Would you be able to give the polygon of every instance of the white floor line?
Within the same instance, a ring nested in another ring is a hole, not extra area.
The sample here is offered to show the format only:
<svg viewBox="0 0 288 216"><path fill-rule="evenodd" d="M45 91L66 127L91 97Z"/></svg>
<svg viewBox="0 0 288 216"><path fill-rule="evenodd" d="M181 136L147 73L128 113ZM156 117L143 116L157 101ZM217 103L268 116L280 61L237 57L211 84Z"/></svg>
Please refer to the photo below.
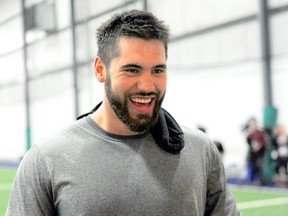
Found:
<svg viewBox="0 0 288 216"><path fill-rule="evenodd" d="M252 201L246 202L242 202L237 204L238 209L242 210L245 209L261 207L266 206L272 206L284 204L288 204L288 197L278 197L280 198L267 199Z"/></svg>
<svg viewBox="0 0 288 216"><path fill-rule="evenodd" d="M0 184L0 190L3 190L1 191L6 190L10 190L12 187L12 183L7 183L5 184Z"/></svg>

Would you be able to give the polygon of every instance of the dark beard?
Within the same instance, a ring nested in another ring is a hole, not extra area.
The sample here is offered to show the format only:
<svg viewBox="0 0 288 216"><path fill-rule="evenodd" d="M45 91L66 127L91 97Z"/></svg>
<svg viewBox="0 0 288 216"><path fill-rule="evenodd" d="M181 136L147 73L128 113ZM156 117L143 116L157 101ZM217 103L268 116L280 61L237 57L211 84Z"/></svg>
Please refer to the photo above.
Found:
<svg viewBox="0 0 288 216"><path fill-rule="evenodd" d="M112 92L111 85L111 81L109 77L107 77L107 79L105 83L105 89L106 95L110 105L117 116L122 122L128 126L131 131L139 133L145 132L150 130L150 128L154 126L156 123L158 119L158 113L164 98L165 94L160 98L160 93L158 92L154 93L156 92L149 93L141 92L135 95L147 96L148 95L155 95L155 103L151 117L149 114L138 114L136 119L132 118L128 110L128 102L131 95L125 94L124 97L123 101L121 101L121 98Z"/></svg>

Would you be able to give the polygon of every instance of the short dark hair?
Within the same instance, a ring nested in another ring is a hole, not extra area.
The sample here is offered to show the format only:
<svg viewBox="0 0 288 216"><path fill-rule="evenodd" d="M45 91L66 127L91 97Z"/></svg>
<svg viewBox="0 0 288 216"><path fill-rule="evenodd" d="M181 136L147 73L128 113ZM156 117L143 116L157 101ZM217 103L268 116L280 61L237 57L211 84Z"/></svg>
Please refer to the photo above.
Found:
<svg viewBox="0 0 288 216"><path fill-rule="evenodd" d="M119 51L117 41L122 37L135 37L147 40L155 39L163 42L165 49L165 54L167 59L167 45L170 37L169 28L161 21L157 18L151 13L146 11L135 10L132 10L113 15L111 18L104 23L98 28L96 33L98 49L98 55L102 60L107 68L110 64L111 59L119 55Z"/></svg>

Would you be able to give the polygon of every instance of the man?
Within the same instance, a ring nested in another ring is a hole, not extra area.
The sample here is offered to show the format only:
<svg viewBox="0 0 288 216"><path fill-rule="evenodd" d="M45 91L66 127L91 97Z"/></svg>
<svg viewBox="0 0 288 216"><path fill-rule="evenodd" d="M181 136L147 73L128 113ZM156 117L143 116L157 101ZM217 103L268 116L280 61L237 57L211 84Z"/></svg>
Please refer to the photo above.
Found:
<svg viewBox="0 0 288 216"><path fill-rule="evenodd" d="M97 30L98 54L94 63L94 71L98 81L104 83L105 91L102 103L98 104L91 112L57 134L32 147L22 161L18 171L12 191L7 215L138 215L220 215L237 215L236 204L226 188L225 176L220 156L215 146L203 133L195 131L191 132L184 128L181 129L174 119L161 106L166 90L166 77L167 44L169 39L169 32L167 27L150 13L136 10L132 10L121 14L116 14Z"/></svg>

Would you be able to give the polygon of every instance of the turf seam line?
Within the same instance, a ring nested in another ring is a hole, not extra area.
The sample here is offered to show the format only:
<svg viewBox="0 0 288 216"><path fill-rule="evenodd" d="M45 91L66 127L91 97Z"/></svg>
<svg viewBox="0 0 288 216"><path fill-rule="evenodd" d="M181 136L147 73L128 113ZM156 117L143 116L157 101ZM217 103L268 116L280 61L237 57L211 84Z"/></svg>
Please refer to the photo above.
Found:
<svg viewBox="0 0 288 216"><path fill-rule="evenodd" d="M266 199L258 200L254 201L244 202L237 203L237 208L243 210L243 209L256 208L266 206L273 206L277 205L288 204L288 197L278 197L280 198Z"/></svg>

